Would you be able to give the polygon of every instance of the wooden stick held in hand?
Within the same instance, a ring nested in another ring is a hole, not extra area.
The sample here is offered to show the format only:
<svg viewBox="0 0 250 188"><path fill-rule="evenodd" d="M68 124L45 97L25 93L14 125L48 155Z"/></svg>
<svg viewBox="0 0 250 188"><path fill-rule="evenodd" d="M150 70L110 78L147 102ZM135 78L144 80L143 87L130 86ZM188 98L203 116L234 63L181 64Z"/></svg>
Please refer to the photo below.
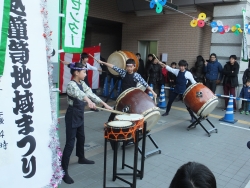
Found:
<svg viewBox="0 0 250 188"><path fill-rule="evenodd" d="M123 112L115 110L111 110L99 107L96 106L96 108L104 111L111 112L116 114L125 115L130 115L130 114Z"/></svg>
<svg viewBox="0 0 250 188"><path fill-rule="evenodd" d="M87 54L94 59L94 60L98 62L98 60L90 54ZM102 62L101 64L103 65Z"/></svg>

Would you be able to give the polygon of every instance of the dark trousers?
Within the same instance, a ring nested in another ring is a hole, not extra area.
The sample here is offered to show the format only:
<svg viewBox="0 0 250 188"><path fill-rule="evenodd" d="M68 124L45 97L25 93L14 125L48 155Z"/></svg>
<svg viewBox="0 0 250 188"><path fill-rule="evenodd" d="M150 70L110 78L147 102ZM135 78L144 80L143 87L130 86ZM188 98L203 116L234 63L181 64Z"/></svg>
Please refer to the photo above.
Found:
<svg viewBox="0 0 250 188"><path fill-rule="evenodd" d="M216 90L216 80L206 80L206 85L214 94Z"/></svg>
<svg viewBox="0 0 250 188"><path fill-rule="evenodd" d="M176 98L179 94L173 91L173 92L170 93L169 99L166 110L166 113L170 113L169 112L171 108L172 104ZM192 119L194 117L194 113L193 112L190 108L186 106L187 109Z"/></svg>
<svg viewBox="0 0 250 188"><path fill-rule="evenodd" d="M245 111L249 111L250 102L248 101L244 101L243 106L243 110Z"/></svg>
<svg viewBox="0 0 250 188"><path fill-rule="evenodd" d="M233 95L235 98L235 87L231 87L231 84L228 83L223 86L224 94L225 95ZM229 98L225 98L225 107L226 109L228 104ZM236 110L236 100L233 100L234 110Z"/></svg>
<svg viewBox="0 0 250 188"><path fill-rule="evenodd" d="M85 135L84 132L84 125L83 123L80 127L74 128L72 128L72 124L68 123L66 123L66 142L65 147L63 152L62 161L62 166L63 170L68 170L68 167L70 159L71 154L74 148L75 141L75 137L77 139L76 146L76 156L80 157L78 158L83 158L85 157L84 152Z"/></svg>

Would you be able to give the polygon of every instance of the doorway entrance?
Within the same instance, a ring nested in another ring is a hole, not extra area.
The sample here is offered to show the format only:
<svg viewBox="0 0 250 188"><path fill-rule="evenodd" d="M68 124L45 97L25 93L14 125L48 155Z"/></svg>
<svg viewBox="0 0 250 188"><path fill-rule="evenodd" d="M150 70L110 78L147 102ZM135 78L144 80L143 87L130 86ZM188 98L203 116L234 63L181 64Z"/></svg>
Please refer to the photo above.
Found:
<svg viewBox="0 0 250 188"><path fill-rule="evenodd" d="M141 59L145 62L147 61L147 55L150 54L155 54L157 57L158 51L158 41L154 41L140 40L142 41L138 41L138 51L141 55Z"/></svg>

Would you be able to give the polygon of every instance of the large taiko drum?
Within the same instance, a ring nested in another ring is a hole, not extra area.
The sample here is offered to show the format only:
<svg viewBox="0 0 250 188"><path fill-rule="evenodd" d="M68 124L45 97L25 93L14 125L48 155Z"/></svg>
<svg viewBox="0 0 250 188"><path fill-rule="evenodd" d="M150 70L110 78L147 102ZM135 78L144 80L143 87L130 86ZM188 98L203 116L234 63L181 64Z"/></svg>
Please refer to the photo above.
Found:
<svg viewBox="0 0 250 188"><path fill-rule="evenodd" d="M216 107L218 104L218 99L211 90L202 84L200 83L196 83L187 88L187 89L183 95L183 100L186 105L194 112L199 116L204 117L208 116Z"/></svg>
<svg viewBox="0 0 250 188"><path fill-rule="evenodd" d="M153 100L144 92L141 89L137 88L131 88L126 90L122 93L120 95L117 99L115 109L121 111L128 112L126 113L140 114L144 116L144 121L147 121L147 131L151 130L153 126L155 126L158 121L160 117L160 114L159 109L155 104Z"/></svg>
<svg viewBox="0 0 250 188"><path fill-rule="evenodd" d="M139 66L139 62L136 56L136 55L131 52L127 51L117 51L113 53L108 57L108 58L107 62L116 66L119 68L124 69L126 68L126 63L127 59L134 59L134 60L136 64L136 68L135 66L134 72L136 72L137 71ZM110 68L108 68L109 72L114 75L120 75L117 72Z"/></svg>

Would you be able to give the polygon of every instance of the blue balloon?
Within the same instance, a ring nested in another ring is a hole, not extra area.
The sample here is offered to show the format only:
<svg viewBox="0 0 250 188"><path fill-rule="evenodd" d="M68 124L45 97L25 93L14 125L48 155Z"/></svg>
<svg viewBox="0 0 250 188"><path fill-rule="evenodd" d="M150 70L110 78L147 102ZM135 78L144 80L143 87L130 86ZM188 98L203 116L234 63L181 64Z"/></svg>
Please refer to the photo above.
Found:
<svg viewBox="0 0 250 188"><path fill-rule="evenodd" d="M219 32L223 32L224 30L223 26L218 26L218 30Z"/></svg>
<svg viewBox="0 0 250 188"><path fill-rule="evenodd" d="M217 27L217 23L214 21L210 23L210 25L213 29L213 27Z"/></svg>
<svg viewBox="0 0 250 188"><path fill-rule="evenodd" d="M167 1L168 0L160 0L159 2L162 6L166 5Z"/></svg>
<svg viewBox="0 0 250 188"><path fill-rule="evenodd" d="M155 4L155 0L151 0L150 5L151 10L153 7L154 9Z"/></svg>

